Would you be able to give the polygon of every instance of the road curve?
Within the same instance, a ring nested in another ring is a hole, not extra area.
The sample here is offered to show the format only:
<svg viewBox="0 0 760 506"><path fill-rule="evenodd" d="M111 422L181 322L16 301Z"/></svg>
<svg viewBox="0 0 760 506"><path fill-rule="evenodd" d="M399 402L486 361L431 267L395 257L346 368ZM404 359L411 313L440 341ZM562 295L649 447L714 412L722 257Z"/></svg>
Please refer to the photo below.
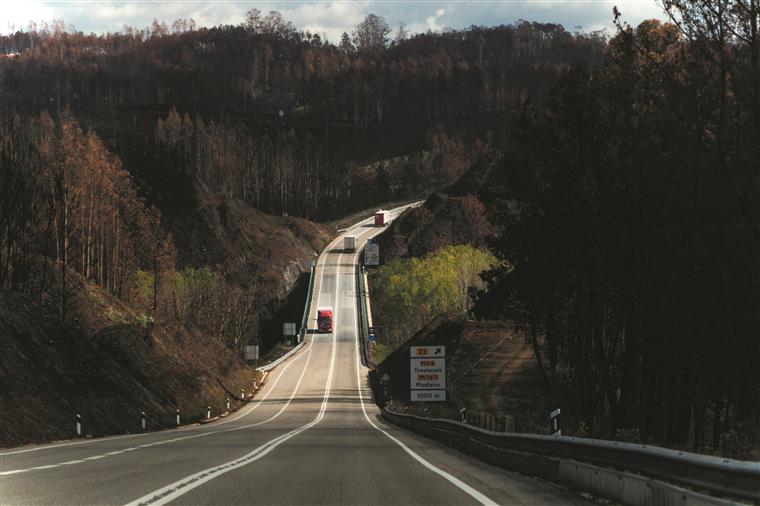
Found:
<svg viewBox="0 0 760 506"><path fill-rule="evenodd" d="M587 504L583 498L560 487L488 466L442 445L387 424L372 401L367 382L367 371L360 362L358 335L356 285L357 254L342 252L343 234L357 235L357 247L381 231L365 219L336 238L321 255L316 266L314 292L309 317L309 329L316 328L316 307L334 307L334 331L330 334L309 334L301 351L274 369L254 402L220 422L174 430L24 448L0 453L0 505L130 504L135 505L190 504L194 505L259 504ZM390 211L393 219L408 206Z"/></svg>

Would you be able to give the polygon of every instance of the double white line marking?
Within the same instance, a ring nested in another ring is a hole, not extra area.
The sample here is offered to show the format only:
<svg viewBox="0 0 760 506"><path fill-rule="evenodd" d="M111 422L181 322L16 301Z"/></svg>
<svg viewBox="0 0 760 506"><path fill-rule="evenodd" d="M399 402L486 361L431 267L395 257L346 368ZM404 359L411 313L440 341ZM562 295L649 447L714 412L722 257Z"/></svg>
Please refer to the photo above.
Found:
<svg viewBox="0 0 760 506"><path fill-rule="evenodd" d="M416 461L429 470L437 474L470 496L481 504L490 506L498 504L497 503L451 474L443 470L424 459L416 453L403 442L385 430L381 428L369 417L364 403L362 391L363 389L360 372L362 368L359 349L360 345L357 331L355 345L357 380L357 388L361 406L364 417L370 425L399 446ZM358 328L358 320L357 316L356 305L354 305L353 317L355 327ZM355 275L358 274L355 266ZM354 259L356 264L356 256Z"/></svg>
<svg viewBox="0 0 760 506"><path fill-rule="evenodd" d="M319 413L314 420L304 425L265 443L240 458L206 469L188 476L139 498L127 504L127 506L159 506L164 505L186 494L192 490L224 474L254 462L262 458L281 444L307 430L320 422L324 417L329 399L334 371L336 353L337 319L337 299L339 282L340 254L337 260L335 287L335 300L333 317L335 325L333 332L330 366L326 382L325 391ZM320 278L320 292L317 303L319 306L319 300L327 258L325 258ZM308 367L308 361L303 370L293 394L299 389L301 381ZM310 349L310 355L313 348L313 340Z"/></svg>
<svg viewBox="0 0 760 506"><path fill-rule="evenodd" d="M199 472L188 476L180 480L148 494L131 502L127 506L149 505L153 506L164 505L213 479L238 468L249 464L263 457L284 442L307 430L321 421L325 412L330 393L330 387L334 370L335 354L335 334L333 334L333 342L331 363L326 384L326 389L321 408L317 417L309 423L276 438L262 445L240 458Z"/></svg>
<svg viewBox="0 0 760 506"><path fill-rule="evenodd" d="M114 456L142 449L154 447L185 440L194 439L218 434L246 429L267 423L275 419L288 407L299 388L310 361L312 350L311 342L308 349L294 359L289 361L268 389L267 393L257 403L240 415L217 424L217 426L240 419L253 411L265 401L273 391L288 368L305 355L307 359L296 386L285 404L272 416L262 421L226 429L208 431L186 436L171 438L120 449L79 459L51 464L5 471L0 472L0 476L6 476L35 471L47 470L69 465L81 464L85 462Z"/></svg>

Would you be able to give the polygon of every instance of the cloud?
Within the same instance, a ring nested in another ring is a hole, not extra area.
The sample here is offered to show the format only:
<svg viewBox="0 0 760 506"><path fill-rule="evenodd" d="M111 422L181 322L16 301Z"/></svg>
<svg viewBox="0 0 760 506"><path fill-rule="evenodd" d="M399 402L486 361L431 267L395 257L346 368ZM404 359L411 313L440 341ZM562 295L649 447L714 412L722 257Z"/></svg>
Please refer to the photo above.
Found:
<svg viewBox="0 0 760 506"><path fill-rule="evenodd" d="M433 32L440 31L443 27L437 24L439 18L445 15L446 10L442 8L436 10L434 16L430 16L426 18L426 21L428 29Z"/></svg>
<svg viewBox="0 0 760 506"><path fill-rule="evenodd" d="M55 18L55 11L42 2L35 1L21 2L13 1L15 2L3 2L0 6L0 33L9 33L21 29L27 30L30 21L33 20L37 22L44 20L48 22Z"/></svg>
<svg viewBox="0 0 760 506"><path fill-rule="evenodd" d="M358 1L334 0L312 0L300 2L289 0L274 0L261 2L215 1L211 2L158 0L126 1L0 1L0 33L10 33L13 29L26 28L30 19L38 22L61 18L81 31L98 33L119 31L125 24L141 28L150 25L154 18L169 24L177 18L193 18L198 26L235 25L242 23L247 10L254 7L265 13L275 9L300 29L319 34L336 43L344 31L351 34L355 25L371 12L383 16L392 28L403 22L412 33L430 30L437 31L447 26L460 29L475 25L493 26L513 23L521 19L533 21L559 23L572 30L579 26L585 31L600 29L612 29L612 6L616 4L623 14L623 20L635 26L645 18L665 18L655 0L507 0L500 2L451 0L439 2L428 0L402 2L378 0Z"/></svg>
<svg viewBox="0 0 760 506"><path fill-rule="evenodd" d="M283 16L302 30L307 30L333 42L338 42L343 32L351 34L354 26L363 20L367 13L368 3L337 1L329 1L327 2L306 2L292 8L292 4L287 4L285 8L279 9Z"/></svg>

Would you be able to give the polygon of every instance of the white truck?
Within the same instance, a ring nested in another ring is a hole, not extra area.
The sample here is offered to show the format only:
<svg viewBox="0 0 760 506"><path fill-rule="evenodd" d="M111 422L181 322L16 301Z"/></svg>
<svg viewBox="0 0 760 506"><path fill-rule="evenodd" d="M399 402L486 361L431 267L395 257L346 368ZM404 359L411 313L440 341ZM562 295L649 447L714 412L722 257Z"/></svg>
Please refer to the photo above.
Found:
<svg viewBox="0 0 760 506"><path fill-rule="evenodd" d="M354 236L345 236L344 239L344 251L349 252L354 252L356 249L356 237Z"/></svg>

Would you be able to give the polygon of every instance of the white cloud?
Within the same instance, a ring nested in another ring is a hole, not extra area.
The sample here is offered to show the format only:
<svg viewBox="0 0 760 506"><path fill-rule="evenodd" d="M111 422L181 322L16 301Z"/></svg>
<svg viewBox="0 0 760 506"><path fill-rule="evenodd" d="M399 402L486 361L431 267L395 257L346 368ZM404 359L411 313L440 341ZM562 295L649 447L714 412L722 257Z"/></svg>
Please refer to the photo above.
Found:
<svg viewBox="0 0 760 506"><path fill-rule="evenodd" d="M434 16L430 16L426 18L426 23L429 30L434 32L439 31L444 27L442 26L438 26L438 19L445 15L446 11L445 9L437 9Z"/></svg>
<svg viewBox="0 0 760 506"><path fill-rule="evenodd" d="M0 0L0 33L8 33L13 29L26 28L30 19L38 22L61 18L81 31L98 33L118 31L126 24L141 28L149 25L154 18L169 24L176 18L193 18L198 26L211 26L242 23L246 11L254 7L265 13L275 9L300 29L318 33L336 43L344 31L351 34L354 26L371 12L384 17L393 29L403 21L411 32L437 31L446 26L465 28L473 24L489 26L513 23L521 18L532 21L561 23L570 31L581 25L585 31L612 27L612 6L616 4L622 12L624 20L635 26L644 19L654 17L665 18L655 0L569 0L482 1L444 0L438 3L428 0L402 2L378 0L364 1L329 0L311 0L300 2L289 0L273 0L260 2L220 1L201 2L180 0L104 1L36 1Z"/></svg>
<svg viewBox="0 0 760 506"><path fill-rule="evenodd" d="M0 33L9 33L19 29L27 30L30 20L38 22L42 20L50 21L56 17L54 10L42 2L36 1L4 1L0 3Z"/></svg>
<svg viewBox="0 0 760 506"><path fill-rule="evenodd" d="M337 44L343 32L351 34L354 26L360 22L366 15L371 4L367 3L336 1L329 1L325 2L314 2L304 3L295 7L279 9L285 18L301 29L315 33Z"/></svg>

